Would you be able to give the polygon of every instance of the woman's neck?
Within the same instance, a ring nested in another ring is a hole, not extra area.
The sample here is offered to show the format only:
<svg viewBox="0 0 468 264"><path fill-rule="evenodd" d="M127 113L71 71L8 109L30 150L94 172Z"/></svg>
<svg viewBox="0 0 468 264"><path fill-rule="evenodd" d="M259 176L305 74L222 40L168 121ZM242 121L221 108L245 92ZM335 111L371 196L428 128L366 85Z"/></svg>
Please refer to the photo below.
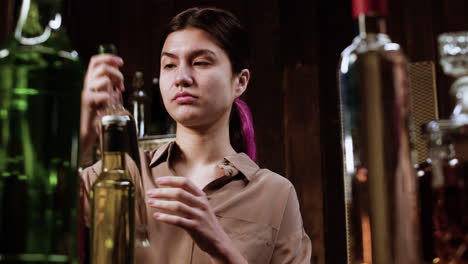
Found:
<svg viewBox="0 0 468 264"><path fill-rule="evenodd" d="M209 127L201 127L191 128L178 124L177 127L176 141L179 151L177 160L184 163L189 166L200 165L207 165L219 162L221 160L226 156L235 154L236 152L230 144L229 131L229 118L222 118L220 121Z"/></svg>

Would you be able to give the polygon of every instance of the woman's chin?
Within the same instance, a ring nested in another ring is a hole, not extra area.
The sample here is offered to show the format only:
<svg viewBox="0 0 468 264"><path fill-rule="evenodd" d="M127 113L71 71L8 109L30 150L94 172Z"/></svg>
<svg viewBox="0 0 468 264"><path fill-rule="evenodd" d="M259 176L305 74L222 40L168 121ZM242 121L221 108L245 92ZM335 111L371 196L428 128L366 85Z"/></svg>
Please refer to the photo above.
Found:
<svg viewBox="0 0 468 264"><path fill-rule="evenodd" d="M202 109L194 107L180 107L171 112L171 115L178 124L188 128L201 128L201 129L205 128L211 124L218 123L216 122L226 116L229 118L228 114L226 115L218 109ZM230 110L227 108L226 113Z"/></svg>
<svg viewBox="0 0 468 264"><path fill-rule="evenodd" d="M179 124L185 127L194 127L199 126L203 123L202 116L193 112L182 112L184 113L179 113L173 116L174 120Z"/></svg>

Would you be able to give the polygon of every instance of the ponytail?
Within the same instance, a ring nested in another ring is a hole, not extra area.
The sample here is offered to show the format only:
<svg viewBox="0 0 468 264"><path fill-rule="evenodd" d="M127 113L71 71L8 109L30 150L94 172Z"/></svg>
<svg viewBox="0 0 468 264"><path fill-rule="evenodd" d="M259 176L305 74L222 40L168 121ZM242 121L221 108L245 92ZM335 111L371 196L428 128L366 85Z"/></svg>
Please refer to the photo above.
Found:
<svg viewBox="0 0 468 264"><path fill-rule="evenodd" d="M247 154L253 161L256 161L256 148L254 131L252 115L250 110L246 103L238 98L234 100L234 105L232 109L230 123L230 139L234 149L238 152L243 152Z"/></svg>

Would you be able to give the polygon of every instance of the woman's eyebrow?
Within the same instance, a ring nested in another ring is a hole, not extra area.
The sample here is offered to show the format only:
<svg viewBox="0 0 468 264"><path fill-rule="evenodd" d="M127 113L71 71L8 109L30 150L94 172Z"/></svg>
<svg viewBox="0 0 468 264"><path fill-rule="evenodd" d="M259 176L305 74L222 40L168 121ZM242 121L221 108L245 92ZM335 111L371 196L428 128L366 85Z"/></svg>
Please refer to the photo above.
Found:
<svg viewBox="0 0 468 264"><path fill-rule="evenodd" d="M164 55L165 56L172 58L177 58L177 56L175 54L167 52L162 52L161 55L161 59Z"/></svg>
<svg viewBox="0 0 468 264"><path fill-rule="evenodd" d="M190 53L190 57L192 58L197 57L203 55L209 55L215 57L216 57L216 56L215 52L212 51L208 49L199 49L195 50Z"/></svg>
<svg viewBox="0 0 468 264"><path fill-rule="evenodd" d="M207 49L198 49L191 51L189 54L189 58L192 59L199 56L206 55L214 57L216 57L216 53L211 50ZM164 56L176 59L179 57L177 55L172 53L163 51L161 54L161 58L165 57Z"/></svg>

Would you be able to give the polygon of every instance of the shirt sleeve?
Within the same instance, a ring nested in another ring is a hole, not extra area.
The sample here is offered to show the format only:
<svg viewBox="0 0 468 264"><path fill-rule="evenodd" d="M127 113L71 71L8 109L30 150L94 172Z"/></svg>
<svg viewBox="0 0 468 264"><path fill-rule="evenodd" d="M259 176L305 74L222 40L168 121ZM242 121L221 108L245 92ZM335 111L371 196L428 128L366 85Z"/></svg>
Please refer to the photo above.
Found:
<svg viewBox="0 0 468 264"><path fill-rule="evenodd" d="M87 227L90 227L90 192L92 185L96 180L98 177L101 166L101 162L99 162L91 166L86 168L82 171L80 175L81 177L81 183L82 197L81 197L83 205L83 216L85 223Z"/></svg>
<svg viewBox="0 0 468 264"><path fill-rule="evenodd" d="M91 189L94 183L98 178L101 171L102 166L102 162L98 160L98 162L91 166L84 169L80 174L81 178L81 201L83 204L83 216L86 226L90 228L91 203L91 199L90 195ZM125 162L126 170L129 175L132 179L134 184L138 184L138 186L144 186L140 181L142 180L139 170L132 158L127 154L125 156ZM140 150L140 158L142 162L141 165L143 167L148 167L148 153ZM136 192L142 191L141 188L137 188ZM143 172L148 174L150 172ZM144 199L144 194L142 196Z"/></svg>
<svg viewBox="0 0 468 264"><path fill-rule="evenodd" d="M278 232L278 236L275 244L271 263L276 264L284 264L288 263L293 264L300 264L305 263L309 264L311 260L312 248L311 241L304 229L297 196L296 192L293 186L291 186L286 205L281 222L280 228Z"/></svg>

